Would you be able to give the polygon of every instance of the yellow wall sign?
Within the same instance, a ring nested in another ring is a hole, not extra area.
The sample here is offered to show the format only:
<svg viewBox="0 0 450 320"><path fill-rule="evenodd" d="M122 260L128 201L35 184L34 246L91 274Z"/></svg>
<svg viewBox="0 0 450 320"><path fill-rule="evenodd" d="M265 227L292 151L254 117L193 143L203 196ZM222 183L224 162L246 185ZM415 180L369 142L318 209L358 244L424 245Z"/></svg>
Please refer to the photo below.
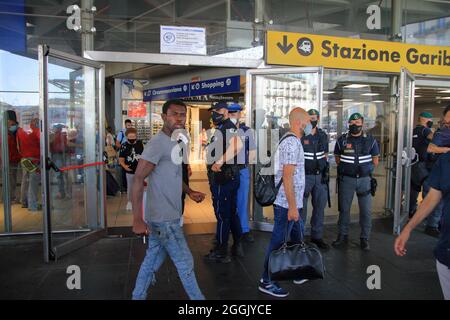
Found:
<svg viewBox="0 0 450 320"><path fill-rule="evenodd" d="M414 74L422 74L450 76L450 47L427 46L384 41L368 40L296 33L268 31L266 45L266 63L276 65L307 66L321 66L332 68L389 72L400 72L401 67L405 67Z"/></svg>

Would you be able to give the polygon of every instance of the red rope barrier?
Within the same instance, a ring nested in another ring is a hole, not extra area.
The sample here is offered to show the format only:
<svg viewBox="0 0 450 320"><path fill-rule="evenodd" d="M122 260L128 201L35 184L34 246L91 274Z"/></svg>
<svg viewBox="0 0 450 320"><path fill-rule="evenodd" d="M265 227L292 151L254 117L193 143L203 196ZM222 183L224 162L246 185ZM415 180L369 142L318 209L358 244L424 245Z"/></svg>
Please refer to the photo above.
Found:
<svg viewBox="0 0 450 320"><path fill-rule="evenodd" d="M64 171L74 170L83 168L88 167L100 165L105 165L105 162L94 162L96 163L92 163L80 165L70 166L62 168L59 168L59 171L63 172Z"/></svg>

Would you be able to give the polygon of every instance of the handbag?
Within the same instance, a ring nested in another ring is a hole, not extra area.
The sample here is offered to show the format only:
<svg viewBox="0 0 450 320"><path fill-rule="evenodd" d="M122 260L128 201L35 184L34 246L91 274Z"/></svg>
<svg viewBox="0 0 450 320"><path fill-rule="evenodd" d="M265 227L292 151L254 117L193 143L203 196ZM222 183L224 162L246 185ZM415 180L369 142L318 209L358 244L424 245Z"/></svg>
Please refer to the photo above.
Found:
<svg viewBox="0 0 450 320"><path fill-rule="evenodd" d="M321 253L316 246L307 244L303 240L303 233L301 237L303 242L295 244L289 244L287 240L294 224L290 221L288 224L285 240L280 248L271 252L269 257L268 268L270 281L277 281L306 279L311 280L320 279L324 278L325 269ZM302 228L300 228L300 232L302 233Z"/></svg>

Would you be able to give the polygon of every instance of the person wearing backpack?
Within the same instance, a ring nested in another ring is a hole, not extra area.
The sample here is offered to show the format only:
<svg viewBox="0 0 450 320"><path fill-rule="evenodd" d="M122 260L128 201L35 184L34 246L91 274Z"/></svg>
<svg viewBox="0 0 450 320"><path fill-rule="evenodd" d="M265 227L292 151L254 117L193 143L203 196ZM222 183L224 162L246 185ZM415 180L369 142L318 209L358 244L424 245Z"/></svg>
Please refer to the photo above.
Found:
<svg viewBox="0 0 450 320"><path fill-rule="evenodd" d="M263 273L258 286L258 290L263 293L276 297L285 297L289 295L288 291L280 287L278 283L271 281L268 267L270 254L274 250L278 249L285 241L289 222L294 221L292 231L290 235L293 242L301 242L303 233L303 223L300 218L303 206L303 200L305 185L305 162L304 153L300 137L310 135L312 128L309 116L307 112L301 108L297 107L292 110L289 115L290 130L282 137L275 155L274 161L275 185L281 184L274 203L274 224L271 239L266 253ZM302 284L307 280L299 279L294 281L295 284Z"/></svg>
<svg viewBox="0 0 450 320"><path fill-rule="evenodd" d="M38 202L38 194L40 178L41 178L40 171L40 138L39 119L35 118L30 121L30 132L25 131L23 128L19 128L17 134L17 141L19 153L21 154L22 175L21 198L22 208L27 208L31 211L35 212L41 209L42 207Z"/></svg>

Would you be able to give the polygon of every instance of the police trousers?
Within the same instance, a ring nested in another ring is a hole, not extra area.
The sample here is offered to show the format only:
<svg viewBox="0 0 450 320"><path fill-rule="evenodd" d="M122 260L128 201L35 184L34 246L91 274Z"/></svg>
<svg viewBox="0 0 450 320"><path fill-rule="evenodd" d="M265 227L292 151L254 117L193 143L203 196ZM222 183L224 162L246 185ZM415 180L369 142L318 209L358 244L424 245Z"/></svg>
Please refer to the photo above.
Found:
<svg viewBox="0 0 450 320"><path fill-rule="evenodd" d="M311 195L311 200L313 209L311 219L311 239L322 239L323 235L324 213L325 208L327 201L327 185L322 183L322 175L305 175L305 188L304 195L303 208L301 216L302 221L306 224L307 218L307 208L309 195Z"/></svg>
<svg viewBox="0 0 450 320"><path fill-rule="evenodd" d="M339 232L342 235L348 235L349 231L350 215L351 207L354 195L355 194L366 194L364 195L358 196L359 212L359 220L361 229L360 238L369 239L372 225L371 216L372 196L368 192L371 188L370 182L372 178L366 177L355 178L344 175L339 183L339 193L338 195L340 204L339 221L338 220Z"/></svg>
<svg viewBox="0 0 450 320"><path fill-rule="evenodd" d="M228 245L229 234L231 230L235 244L239 242L242 235L242 231L239 217L237 213L237 193L239 186L239 176L236 176L236 178L225 184L211 184L210 188L211 190L214 210L217 221L216 238L218 247L225 250Z"/></svg>

